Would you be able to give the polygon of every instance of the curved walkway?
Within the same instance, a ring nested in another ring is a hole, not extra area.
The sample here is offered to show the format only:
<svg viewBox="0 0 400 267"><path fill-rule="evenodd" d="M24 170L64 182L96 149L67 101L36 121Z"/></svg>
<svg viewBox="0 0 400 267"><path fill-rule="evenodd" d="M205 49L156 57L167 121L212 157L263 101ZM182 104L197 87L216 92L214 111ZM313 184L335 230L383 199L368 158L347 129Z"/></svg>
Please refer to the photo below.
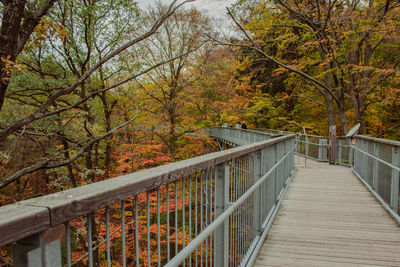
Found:
<svg viewBox="0 0 400 267"><path fill-rule="evenodd" d="M390 215L356 177L349 168L319 163L308 159L306 165L298 167L270 231L259 254L254 266L400 266L400 227ZM300 164L304 164L304 159L301 159Z"/></svg>

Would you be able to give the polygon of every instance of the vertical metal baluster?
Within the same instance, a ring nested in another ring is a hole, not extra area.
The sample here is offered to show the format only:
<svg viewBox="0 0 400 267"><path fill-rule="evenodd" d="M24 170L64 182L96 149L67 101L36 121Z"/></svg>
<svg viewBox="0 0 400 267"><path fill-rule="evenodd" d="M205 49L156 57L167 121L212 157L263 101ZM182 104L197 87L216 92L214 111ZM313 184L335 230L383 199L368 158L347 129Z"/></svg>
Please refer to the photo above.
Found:
<svg viewBox="0 0 400 267"><path fill-rule="evenodd" d="M241 256L241 235L242 237L241 230L241 221L242 205L240 205L237 210L238 212L238 220L237 224L238 230L238 260L237 264L239 265ZM238 189L238 194L236 199L238 199L240 197L242 190L242 181L240 175L240 159L239 157L237 164L237 169Z"/></svg>
<svg viewBox="0 0 400 267"><path fill-rule="evenodd" d="M243 246L243 204L240 205L239 222L240 229L239 234L240 234L239 241L240 242L239 249L240 247L239 252L240 258L238 263L240 263L242 258ZM240 158L239 163L239 168L238 173L239 171L240 187L240 193L238 197L242 196L243 194L243 184L242 165L243 160L244 159Z"/></svg>
<svg viewBox="0 0 400 267"><path fill-rule="evenodd" d="M188 223L189 229L189 244L191 241L192 232L191 234L192 223L191 216L192 207L192 203L191 192L192 194L191 188L192 180L192 176L189 176L189 208L189 225ZM192 257L192 252L189 256L189 266L191 267Z"/></svg>
<svg viewBox="0 0 400 267"><path fill-rule="evenodd" d="M248 228L251 234L248 240L248 249L254 238L254 234L255 232L253 227L254 223L254 215L255 217L254 210L254 197L249 197L249 209L247 209L251 212L248 214L249 228ZM248 163L248 174L249 184L249 188L255 183L254 176L255 176L255 172L254 165L257 158L258 157L253 157L253 161L249 156ZM260 193L261 191L261 186L260 188ZM260 152L260 156L261 158L261 154ZM257 217L260 218L261 216ZM259 185L262 186L262 185L263 184ZM255 192L253 195L254 196Z"/></svg>
<svg viewBox="0 0 400 267"><path fill-rule="evenodd" d="M146 199L147 209L146 213L147 225L147 254L148 266L151 266L151 256L150 239L150 201L149 196L150 194L148 190L146 193Z"/></svg>
<svg viewBox="0 0 400 267"><path fill-rule="evenodd" d="M135 245L136 263L136 267L139 267L140 262L139 261L139 242L138 233L139 233L138 229L139 225L138 218L138 199L136 195L135 198Z"/></svg>
<svg viewBox="0 0 400 267"><path fill-rule="evenodd" d="M105 209L106 221L106 242L107 264L108 267L111 266L110 251L110 239L109 224L110 220L109 213L109 208L108 205Z"/></svg>
<svg viewBox="0 0 400 267"><path fill-rule="evenodd" d="M182 230L183 240L182 249L186 246L185 237L185 179L183 176L182 181ZM185 266L186 260L186 258L183 262L183 266Z"/></svg>
<svg viewBox="0 0 400 267"><path fill-rule="evenodd" d="M208 182L209 170L207 167L206 172L205 190L205 227L209 226L208 225L208 204L210 204L206 202L208 202ZM208 266L208 236L205 240L205 265Z"/></svg>
<svg viewBox="0 0 400 267"><path fill-rule="evenodd" d="M195 178L195 237L197 237L198 233L198 198L198 173L196 173ZM196 246L195 257L195 266L198 266L198 259L197 261L198 255L198 249Z"/></svg>
<svg viewBox="0 0 400 267"><path fill-rule="evenodd" d="M169 185L168 182L166 186L167 196L167 200L166 207L167 211L166 211L167 229L167 260L169 263L170 259L170 231L169 214L169 200L170 202L169 195Z"/></svg>
<svg viewBox="0 0 400 267"><path fill-rule="evenodd" d="M240 205L237 210L238 210L238 220L237 224L238 228L238 260L237 264L239 265L240 261L241 245L241 209L242 205ZM238 170L237 168L238 189L238 195L236 199L237 199L240 197L242 190L241 188L242 184L241 178L240 175L240 159L238 159L237 166Z"/></svg>
<svg viewBox="0 0 400 267"><path fill-rule="evenodd" d="M66 257L67 267L71 267L71 240L70 233L71 231L70 224L68 221L66 224L65 222L66 232Z"/></svg>
<svg viewBox="0 0 400 267"><path fill-rule="evenodd" d="M229 236L229 252L228 259L229 257L228 266L232 266L232 259L234 254L233 251L233 219L234 213L229 216L229 224L228 228ZM229 202L232 202L233 185L232 186L233 181L232 176L232 166L230 162L229 169L229 195L228 200L229 198Z"/></svg>
<svg viewBox="0 0 400 267"><path fill-rule="evenodd" d="M92 241L92 223L91 219L92 215L89 213L87 216L87 223L88 227L87 231L88 239L88 259L89 267L93 267L93 258Z"/></svg>
<svg viewBox="0 0 400 267"><path fill-rule="evenodd" d="M245 243L244 229L245 225L245 215L244 217L245 209L245 202L240 206L242 207L241 218L241 228L242 226L241 235L241 254L243 260L244 249ZM244 194L245 190L245 181L246 183L245 176L243 171L244 165L244 159L242 156L240 163L240 169L242 185L241 188L241 196Z"/></svg>
<svg viewBox="0 0 400 267"><path fill-rule="evenodd" d="M161 254L160 237L160 187L157 187L157 252L158 262L158 266L161 266Z"/></svg>
<svg viewBox="0 0 400 267"><path fill-rule="evenodd" d="M251 204L250 197L247 199L246 206L246 211L245 215L246 221L245 227L246 225L245 237L246 235L245 250L245 254L246 254L249 242L251 235L249 235L249 230L250 230L249 226L250 220L250 214L249 209L251 208ZM250 160L250 156L248 156L245 161L245 167L246 173L245 171L246 182L247 186L245 192L251 186L250 184L251 182L249 172L250 170L249 166Z"/></svg>
<svg viewBox="0 0 400 267"><path fill-rule="evenodd" d="M240 253L240 212L241 206L239 206L236 210L237 219L236 226L237 231L236 235L237 249L237 260L236 264L239 265ZM236 181L237 179L236 186L237 189L235 201L238 199L240 194L241 190L240 186L241 184L239 173L239 159L237 159L236 166Z"/></svg>
<svg viewBox="0 0 400 267"><path fill-rule="evenodd" d="M210 170L210 178L209 187L210 185L209 194L209 199L210 205L209 203L210 211L210 217L209 222L210 224L213 220L213 200L212 202L213 194L213 177L214 171L212 170ZM213 233L211 233L210 236L210 264L212 267L213 257Z"/></svg>
<svg viewBox="0 0 400 267"><path fill-rule="evenodd" d="M238 231L237 224L238 220L237 216L238 214L238 210L237 208L234 214L234 257L234 266L236 266L237 261L237 257L238 253L236 252L238 247L238 241L237 243L238 237ZM236 166L237 162L236 159L233 159L233 166L234 192L234 197L231 202L235 202L237 198L238 190L237 175L236 170L237 172Z"/></svg>
<svg viewBox="0 0 400 267"><path fill-rule="evenodd" d="M245 212L244 216L245 220L245 235L244 233L245 239L243 240L245 240L244 244L245 244L243 253L246 255L249 237L248 233L249 231L249 214L250 198L247 198L247 200L245 203ZM245 193L250 186L249 172L248 174L249 169L248 167L249 161L249 157L246 157L244 161L244 171L243 171L245 179L246 186L244 191Z"/></svg>
<svg viewBox="0 0 400 267"><path fill-rule="evenodd" d="M125 228L125 202L123 199L121 202L121 220L122 234L121 239L122 237L122 255L123 267L127 266L126 265L126 245Z"/></svg>
<svg viewBox="0 0 400 267"><path fill-rule="evenodd" d="M254 228L252 227L254 224L254 205L254 201L252 196L250 199L249 197L249 207L248 211L250 211L249 216L248 214L249 222L249 228L248 228L251 233L250 238L249 236L248 248L252 242L252 241L254 238ZM255 183L254 176L254 166L256 159L256 157L253 157L253 162L249 156L247 163L248 174L249 184L249 188ZM250 172L252 168L253 172ZM261 186L260 188L260 193L261 191ZM262 185L263 184L259 185L262 186Z"/></svg>
<svg viewBox="0 0 400 267"><path fill-rule="evenodd" d="M248 209L247 211L248 205L248 199L246 199L246 200L243 204L243 256L245 255L246 251L247 231L247 219ZM245 156L243 156L242 170L244 181L243 194L247 191L248 183L248 179L246 170L246 166L247 160Z"/></svg>
<svg viewBox="0 0 400 267"><path fill-rule="evenodd" d="M249 245L249 241L251 240L252 236L247 234L247 233L251 232L252 227L251 229L250 225L253 225L252 222L251 214L253 209L252 204L251 198L249 196L247 203L246 218L247 216L246 235L247 239L246 246L246 252L247 252ZM246 160L246 175L247 185L246 190L251 187L252 183L252 179L250 179L250 161L251 159L249 155ZM254 158L253 156L253 160L255 160Z"/></svg>
<svg viewBox="0 0 400 267"><path fill-rule="evenodd" d="M177 181L175 181L174 184L174 191L175 197L174 195L175 201L175 234L175 255L178 254L178 208L177 191Z"/></svg>
<svg viewBox="0 0 400 267"><path fill-rule="evenodd" d="M248 209L247 211L248 205L248 199L246 199L242 206L243 206L243 256L245 255L246 251L247 231L247 219ZM243 184L244 182L243 193L243 194L247 191L248 183L248 179L246 169L247 171L247 166L246 168L247 163L247 159L244 155L243 157L242 170L242 175L244 179Z"/></svg>
<svg viewBox="0 0 400 267"><path fill-rule="evenodd" d="M247 233L250 233L252 228L249 227L249 226L251 222L251 212L249 212L249 209L252 209L252 202L250 196L248 199L246 212L247 222L246 235L247 239L246 248L248 248L250 239L252 238L252 237L251 233L249 236ZM252 181L254 180L250 179L250 160L251 162L250 156L249 156L246 161L246 175L247 185L246 190L251 187L252 183ZM246 250L247 252L247 249Z"/></svg>
<svg viewBox="0 0 400 267"><path fill-rule="evenodd" d="M201 175L200 178L200 233L202 232L203 228L203 180L205 173L205 171L202 171L200 175ZM202 243L201 241L200 256L200 261L202 267L203 265L203 246L204 240Z"/></svg>

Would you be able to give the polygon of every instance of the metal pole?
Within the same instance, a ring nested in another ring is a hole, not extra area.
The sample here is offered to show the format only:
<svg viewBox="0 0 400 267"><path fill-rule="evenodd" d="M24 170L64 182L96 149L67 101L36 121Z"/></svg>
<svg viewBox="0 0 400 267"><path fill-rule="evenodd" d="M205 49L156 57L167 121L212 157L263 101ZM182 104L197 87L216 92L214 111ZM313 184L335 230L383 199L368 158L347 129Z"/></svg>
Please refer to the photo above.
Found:
<svg viewBox="0 0 400 267"><path fill-rule="evenodd" d="M335 165L336 161L336 125L331 125L329 129L330 148L329 163L329 164L334 165Z"/></svg>
<svg viewBox="0 0 400 267"><path fill-rule="evenodd" d="M400 213L399 206L399 189L400 191L399 184L399 171L395 169L392 169L391 190L391 206L395 213L399 214ZM392 147L392 164L398 167L400 166L400 148L398 147Z"/></svg>
<svg viewBox="0 0 400 267"><path fill-rule="evenodd" d="M224 212L226 206L229 201L229 166L227 162L223 162L225 163L220 164L215 167L215 218ZM219 266L224 267L228 266L229 260L228 256L229 254L228 247L229 249L229 221L225 220L215 231L215 245L214 262L215 266Z"/></svg>
<svg viewBox="0 0 400 267"><path fill-rule="evenodd" d="M378 189L378 183L379 167L379 163L377 160L373 160L373 176L372 183L372 187L376 192ZM377 157L379 157L379 144L378 144L375 142L374 141L373 148L373 155Z"/></svg>
<svg viewBox="0 0 400 267"><path fill-rule="evenodd" d="M254 233L258 236L261 235L261 226L262 222L261 209L261 187L257 189L256 189L253 195L253 229ZM262 151L255 151L257 152L253 153L253 157L254 183L255 183L260 179L262 174L261 171L261 167Z"/></svg>

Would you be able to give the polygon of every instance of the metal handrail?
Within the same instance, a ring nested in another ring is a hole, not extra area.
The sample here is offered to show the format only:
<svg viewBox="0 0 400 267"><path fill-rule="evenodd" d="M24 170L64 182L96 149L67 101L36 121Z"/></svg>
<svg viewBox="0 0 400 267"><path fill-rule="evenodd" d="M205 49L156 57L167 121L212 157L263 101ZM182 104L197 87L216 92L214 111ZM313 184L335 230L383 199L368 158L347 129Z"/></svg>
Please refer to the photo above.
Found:
<svg viewBox="0 0 400 267"><path fill-rule="evenodd" d="M220 207L240 207L241 215L235 214L243 220L249 220L250 212L245 207L250 207L248 202L234 205L233 202L219 203L221 187L227 187L236 202L255 184L267 183L259 180L266 173L274 173L276 186L267 190L280 190L286 185L287 179L293 173L294 163L292 148L295 135L283 136L264 141L271 136L249 130L228 129L222 131L240 134L239 140L242 146L146 170L107 180L20 202L0 208L0 246L14 242L15 259L13 264L22 266L27 262L55 261L57 266L61 264L61 246L65 247L66 255L64 259L68 266L72 266L71 256L74 248L71 247L73 228L71 221L79 219L82 225L87 225L85 232L88 247L87 252L77 261L86 260L89 266L94 265L94 252L102 243L107 246L106 261L110 264L110 242L115 230L111 233L110 212L121 213L122 222L117 226L123 237L121 252L125 260L126 233L125 226L130 225L135 227L134 241L136 248L134 259L137 263L150 262L156 259L150 255L152 250L157 251L157 261L161 265L160 229L157 234L157 248L150 244L150 230L147 231L147 246L142 244L147 252L147 259L138 249L140 243L137 230L140 215L145 218L149 230L150 228L150 218L157 219L158 228L160 227L160 201L166 201L167 207L163 214L167 217L167 254L165 260L172 258L174 253L179 253L178 235L182 235L184 247L202 230L224 213ZM276 195L271 200L263 198L251 188L253 196L258 194L257 200L253 200L252 205L263 205L264 208L252 213L256 217L250 220L264 220L268 214L267 206L273 207L278 198L283 196L278 192L272 191L268 194ZM221 248L214 247L220 232L216 231L203 246L206 254L201 256L210 261L215 261L214 257ZM229 253L236 253L235 260L246 261L246 257L255 246L240 244L240 254L234 251ZM105 223L107 235L92 241L94 232L99 225ZM33 254L27 252L38 249L42 252L50 250L59 252L31 259ZM58 239L49 241L46 236L57 230L57 236L66 235L65 244ZM222 167L229 177L222 185L217 178ZM256 237L254 231L247 236L235 236L241 240L249 240ZM139 195L146 198L145 205L140 209ZM150 201L157 207L157 212L151 214ZM133 209L126 219L125 211L129 208ZM266 166L271 163L267 159L275 161L274 166ZM157 193L156 201L149 198ZM182 220L178 220L177 214L181 212ZM169 221L175 215L175 224ZM170 239L171 234L175 234L175 240ZM170 200L173 204L173 210L170 209ZM170 248L175 242L175 251ZM25 259L18 259L21 254ZM233 233L239 229L232 229ZM233 183L238 183L236 188Z"/></svg>
<svg viewBox="0 0 400 267"><path fill-rule="evenodd" d="M353 171L357 176L377 198L381 203L393 216L400 224L400 188L399 184L400 174L400 142L375 138L366 136L356 135L351 148L352 153L349 153L349 157L353 157L353 162L350 162Z"/></svg>
<svg viewBox="0 0 400 267"><path fill-rule="evenodd" d="M356 138L361 139L378 143L383 144L389 145L391 146L400 147L400 141L395 141L386 139L378 138L362 135L356 135Z"/></svg>
<svg viewBox="0 0 400 267"><path fill-rule="evenodd" d="M238 199L232 204L221 214L206 228L204 229L202 233L195 238L191 243L182 250L170 261L164 266L168 267L172 267L180 265L197 247L219 227L236 211L238 207L246 201L251 195L253 193L267 180L275 169L290 155L291 155L295 148L294 146L276 163L255 183ZM267 222L270 218L266 218Z"/></svg>

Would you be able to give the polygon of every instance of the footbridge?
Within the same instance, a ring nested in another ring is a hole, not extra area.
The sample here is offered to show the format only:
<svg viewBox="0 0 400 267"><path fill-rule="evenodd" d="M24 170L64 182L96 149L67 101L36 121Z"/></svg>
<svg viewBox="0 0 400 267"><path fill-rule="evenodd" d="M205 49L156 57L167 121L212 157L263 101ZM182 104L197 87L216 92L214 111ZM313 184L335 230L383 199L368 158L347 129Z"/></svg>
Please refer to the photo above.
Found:
<svg viewBox="0 0 400 267"><path fill-rule="evenodd" d="M220 142L221 151L37 198L23 201L0 208L0 243L3 255L12 254L10 265L19 266L187 266L312 266L355 265L400 266L399 190L400 142L391 141L363 136L339 137L334 150L326 137L305 135L261 129L245 130L230 128L213 128L205 130L205 134ZM336 165L326 163L331 151L335 151Z"/></svg>

